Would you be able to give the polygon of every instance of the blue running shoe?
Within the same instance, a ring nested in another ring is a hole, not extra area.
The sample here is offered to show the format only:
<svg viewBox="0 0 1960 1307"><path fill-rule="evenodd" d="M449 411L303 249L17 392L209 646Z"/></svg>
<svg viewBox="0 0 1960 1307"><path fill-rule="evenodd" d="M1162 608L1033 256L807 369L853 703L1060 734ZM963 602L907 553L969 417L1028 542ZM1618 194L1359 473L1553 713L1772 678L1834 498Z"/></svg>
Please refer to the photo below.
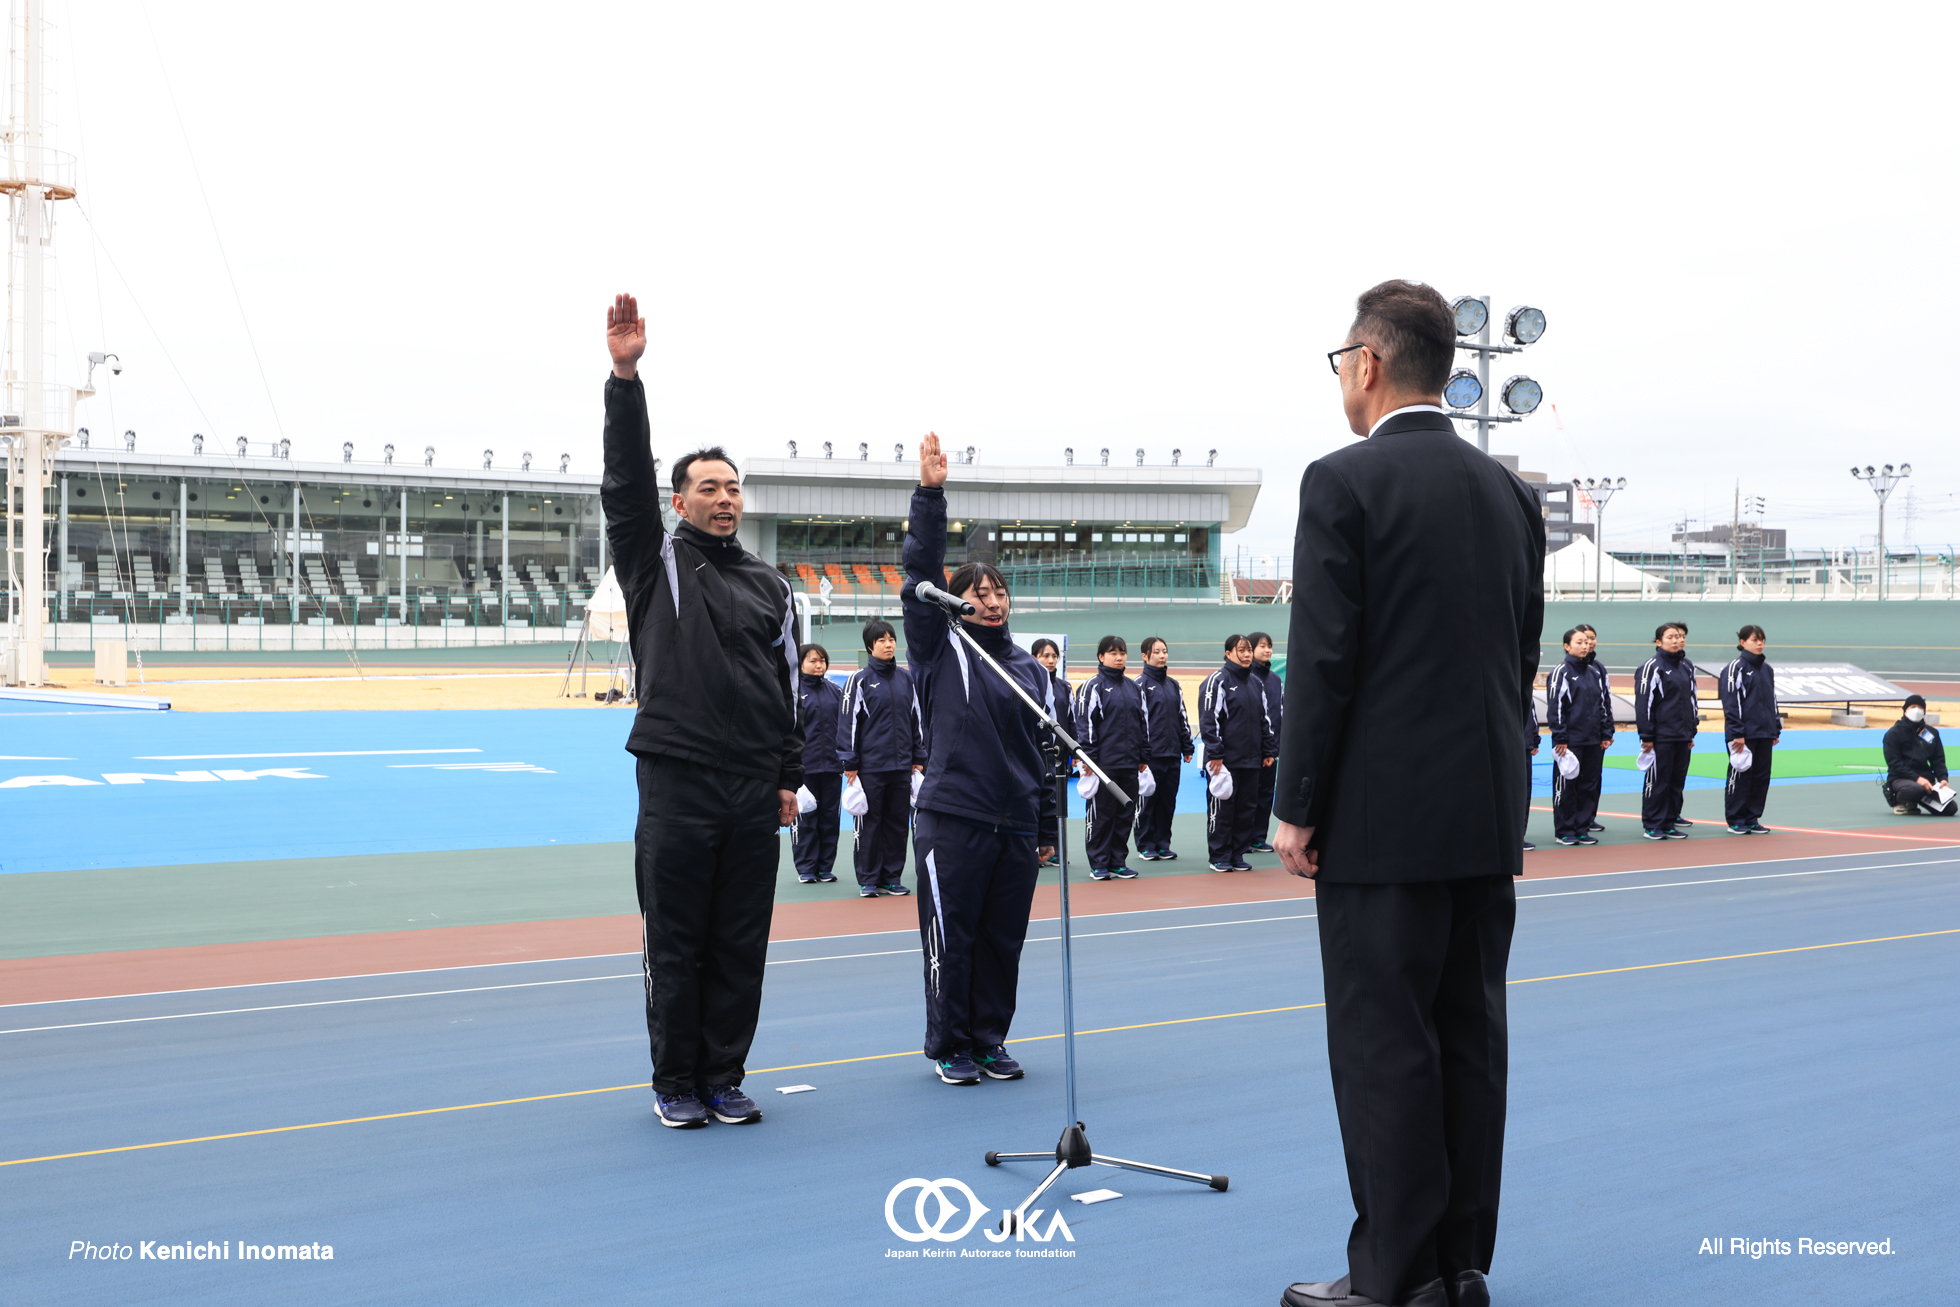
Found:
<svg viewBox="0 0 1960 1307"><path fill-rule="evenodd" d="M756 1103L737 1086L723 1084L707 1087L700 1096L706 1108L717 1120L729 1124L742 1124L759 1122L763 1116Z"/></svg>
<svg viewBox="0 0 1960 1307"><path fill-rule="evenodd" d="M997 1044L987 1051L975 1053L972 1060L982 1073L991 1078L999 1080L1017 1080L1024 1077L1024 1068L1008 1054L1003 1045Z"/></svg>
<svg viewBox="0 0 1960 1307"><path fill-rule="evenodd" d="M1092 868L1090 874L1092 879L1098 881L1105 881L1113 878L1114 873L1110 870L1097 868Z"/></svg>
<svg viewBox="0 0 1960 1307"><path fill-rule="evenodd" d="M1664 838L1671 839L1685 839L1690 837L1687 832L1674 827L1670 827L1662 832Z"/></svg>
<svg viewBox="0 0 1960 1307"><path fill-rule="evenodd" d="M880 885L879 892L885 896L906 896L910 894L909 890L901 884Z"/></svg>
<svg viewBox="0 0 1960 1307"><path fill-rule="evenodd" d="M1740 825L1732 824L1727 826L1727 830L1733 834L1746 835L1751 833L1749 827L1745 825Z"/></svg>
<svg viewBox="0 0 1960 1307"><path fill-rule="evenodd" d="M1236 872L1245 872L1253 870L1249 863L1245 862L1242 857L1233 861L1230 865L1230 870Z"/></svg>
<svg viewBox="0 0 1960 1307"><path fill-rule="evenodd" d="M1230 862L1210 862L1210 869L1217 872L1230 872L1235 869Z"/></svg>
<svg viewBox="0 0 1960 1307"><path fill-rule="evenodd" d="M1149 861L1155 861L1159 857L1154 850L1138 849L1137 854L1140 860Z"/></svg>
<svg viewBox="0 0 1960 1307"><path fill-rule="evenodd" d="M798 877L801 884L813 884L817 882L817 878L813 875L803 875Z"/></svg>
<svg viewBox="0 0 1960 1307"><path fill-rule="evenodd" d="M1248 852L1270 853L1274 851L1273 847L1268 841L1262 840L1248 847Z"/></svg>
<svg viewBox="0 0 1960 1307"><path fill-rule="evenodd" d="M1112 869L1111 873L1115 878L1127 880L1137 878L1139 873L1125 865Z"/></svg>
<svg viewBox="0 0 1960 1307"><path fill-rule="evenodd" d="M1762 834L1773 833L1771 829L1757 821L1748 828L1748 833L1753 834Z"/></svg>
<svg viewBox="0 0 1960 1307"><path fill-rule="evenodd" d="M1155 853L1158 860L1177 860L1178 854L1167 847L1157 849Z"/></svg>
<svg viewBox="0 0 1960 1307"><path fill-rule="evenodd" d="M1523 851L1536 851L1537 847L1532 841L1525 840L1522 846Z"/></svg>
<svg viewBox="0 0 1960 1307"><path fill-rule="evenodd" d="M978 1085L980 1078L980 1073L970 1055L965 1052L959 1052L948 1058L934 1060L934 1071L944 1083L960 1086Z"/></svg>
<svg viewBox="0 0 1960 1307"><path fill-rule="evenodd" d="M1593 846L1599 843L1598 839L1589 833L1585 833L1577 836L1574 841L1577 845L1586 846Z"/></svg>
<svg viewBox="0 0 1960 1307"><path fill-rule="evenodd" d="M678 1094L661 1094L656 1091L656 1114L662 1125L672 1128L689 1129L705 1127L708 1123L708 1111L693 1092Z"/></svg>
<svg viewBox="0 0 1960 1307"><path fill-rule="evenodd" d="M1643 837L1650 840L1663 840L1667 837L1664 831L1648 828L1650 829L1643 829Z"/></svg>
<svg viewBox="0 0 1960 1307"><path fill-rule="evenodd" d="M820 872L816 878L820 883L835 883L837 879L834 873L824 872Z"/></svg>

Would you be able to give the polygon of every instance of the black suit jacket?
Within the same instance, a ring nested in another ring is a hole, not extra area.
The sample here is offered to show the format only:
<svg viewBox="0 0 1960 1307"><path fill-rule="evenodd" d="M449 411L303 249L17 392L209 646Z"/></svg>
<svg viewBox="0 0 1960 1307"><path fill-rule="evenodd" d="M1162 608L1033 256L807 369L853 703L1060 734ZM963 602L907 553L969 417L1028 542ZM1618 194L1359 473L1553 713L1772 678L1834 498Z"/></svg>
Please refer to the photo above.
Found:
<svg viewBox="0 0 1960 1307"><path fill-rule="evenodd" d="M1517 477L1458 436L1444 414L1416 413L1392 418L1371 437L1313 462L1302 480L1286 673L1285 731L1279 755L1275 810L1288 823L1313 827L1322 881L1387 885L1519 872L1529 777L1518 756L1518 734L1537 669L1543 612L1544 527L1536 498Z"/></svg>

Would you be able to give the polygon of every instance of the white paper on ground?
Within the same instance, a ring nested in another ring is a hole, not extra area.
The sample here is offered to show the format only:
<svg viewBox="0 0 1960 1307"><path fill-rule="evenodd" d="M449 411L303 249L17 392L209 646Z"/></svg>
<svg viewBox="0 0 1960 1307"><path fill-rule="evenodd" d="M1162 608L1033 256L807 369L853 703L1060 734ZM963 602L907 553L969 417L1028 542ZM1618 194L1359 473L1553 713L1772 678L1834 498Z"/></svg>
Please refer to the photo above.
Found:
<svg viewBox="0 0 1960 1307"><path fill-rule="evenodd" d="M1953 801L1957 793L1945 782L1940 782L1935 787L1934 794L1938 803L1942 806Z"/></svg>
<svg viewBox="0 0 1960 1307"><path fill-rule="evenodd" d="M793 1085L789 1086L777 1087L776 1092L787 1095L804 1092L813 1092L816 1087L809 1085Z"/></svg>
<svg viewBox="0 0 1960 1307"><path fill-rule="evenodd" d="M1073 1200L1087 1204L1092 1204L1122 1197L1120 1193L1106 1188L1073 1195Z"/></svg>

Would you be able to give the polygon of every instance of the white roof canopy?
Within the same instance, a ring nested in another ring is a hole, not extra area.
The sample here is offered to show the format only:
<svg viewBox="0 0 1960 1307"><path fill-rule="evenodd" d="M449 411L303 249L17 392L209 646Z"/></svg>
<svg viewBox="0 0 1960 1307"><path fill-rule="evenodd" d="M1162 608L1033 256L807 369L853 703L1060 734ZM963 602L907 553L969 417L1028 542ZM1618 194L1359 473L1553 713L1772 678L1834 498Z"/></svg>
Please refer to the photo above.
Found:
<svg viewBox="0 0 1960 1307"><path fill-rule="evenodd" d="M1609 553L1603 555L1589 537L1580 536L1566 547L1546 556L1544 574L1547 596L1554 599L1566 596L1581 597L1592 594L1596 585L1600 593L1629 594L1658 598L1661 592L1660 578L1619 561Z"/></svg>

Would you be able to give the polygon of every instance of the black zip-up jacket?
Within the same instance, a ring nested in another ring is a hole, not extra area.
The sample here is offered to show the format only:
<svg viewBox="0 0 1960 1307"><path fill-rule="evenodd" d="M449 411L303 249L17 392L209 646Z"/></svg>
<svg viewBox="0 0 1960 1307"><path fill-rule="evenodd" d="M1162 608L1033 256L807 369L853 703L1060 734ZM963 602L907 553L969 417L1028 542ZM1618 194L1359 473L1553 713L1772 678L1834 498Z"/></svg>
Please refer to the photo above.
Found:
<svg viewBox="0 0 1960 1307"><path fill-rule="evenodd" d="M843 690L826 675L813 676L799 670L799 715L806 733L803 760L806 775L835 774L844 770L837 745L839 712L844 699Z"/></svg>
<svg viewBox="0 0 1960 1307"><path fill-rule="evenodd" d="M1166 668L1156 668L1146 664L1135 682L1143 705L1147 737L1146 760L1192 755L1193 747L1188 710L1179 683L1168 675Z"/></svg>
<svg viewBox="0 0 1960 1307"><path fill-rule="evenodd" d="M943 587L947 512L943 489L920 485L913 490L903 555L908 580L900 592L908 660L922 704L929 755L916 807L1002 831L1035 835L1049 827L1055 812L1054 794L1041 749L1046 731L1032 712L950 632L945 610L915 598L914 587L922 580ZM969 622L963 628L1036 702L1048 705L1054 693L1054 679L1030 654L1013 643L1006 626L988 627Z"/></svg>
<svg viewBox="0 0 1960 1307"><path fill-rule="evenodd" d="M1259 768L1265 758L1276 757L1277 741L1269 720L1262 682L1253 676L1250 668L1228 661L1205 680L1200 691L1200 729L1205 748L1205 762L1220 759L1232 769Z"/></svg>
<svg viewBox="0 0 1960 1307"><path fill-rule="evenodd" d="M845 771L885 772L906 770L927 760L920 706L911 674L888 660L871 658L867 667L852 674L843 694L837 725L838 747Z"/></svg>
<svg viewBox="0 0 1960 1307"><path fill-rule="evenodd" d="M605 388L604 465L601 493L615 571L626 600L631 647L637 664L639 706L625 747L636 755L663 755L796 789L803 783L804 734L797 714L795 618L788 580L731 538L717 538L684 522L671 534L663 528L643 383L608 377Z"/></svg>
<svg viewBox="0 0 1960 1307"><path fill-rule="evenodd" d="M1774 739L1780 738L1781 722L1777 713L1773 669L1764 656L1738 647L1738 657L1724 667L1718 678L1718 689L1724 712L1725 739Z"/></svg>
<svg viewBox="0 0 1960 1307"><path fill-rule="evenodd" d="M1074 715L1080 729L1078 738L1091 757L1113 776L1119 768L1133 770L1145 760L1146 731L1143 702L1136 684L1122 672L1099 664L1095 675L1087 678L1075 693Z"/></svg>
<svg viewBox="0 0 1960 1307"><path fill-rule="evenodd" d="M1693 741L1698 730L1699 712L1695 681L1696 669L1684 652L1671 654L1660 650L1637 669L1634 695L1637 731L1642 743Z"/></svg>
<svg viewBox="0 0 1960 1307"><path fill-rule="evenodd" d="M1943 782L1949 779L1939 730L1923 722L1915 723L1902 717L1887 730L1882 742L1883 752L1890 779L1896 781L1923 778L1936 782Z"/></svg>
<svg viewBox="0 0 1960 1307"><path fill-rule="evenodd" d="M1284 717L1284 681L1282 676L1274 671L1270 663L1262 663L1255 659L1251 666L1252 674L1259 679L1266 701L1269 720L1276 747L1282 738Z"/></svg>
<svg viewBox="0 0 1960 1307"><path fill-rule="evenodd" d="M1066 679L1055 673L1050 673L1054 700L1053 715L1072 738L1077 734L1075 720L1072 708L1073 691Z"/></svg>
<svg viewBox="0 0 1960 1307"><path fill-rule="evenodd" d="M1593 745L1612 738L1613 730L1612 702L1606 669L1597 664L1595 655L1590 653L1582 657L1567 653L1560 665L1551 671L1546 685L1547 721L1553 745Z"/></svg>

